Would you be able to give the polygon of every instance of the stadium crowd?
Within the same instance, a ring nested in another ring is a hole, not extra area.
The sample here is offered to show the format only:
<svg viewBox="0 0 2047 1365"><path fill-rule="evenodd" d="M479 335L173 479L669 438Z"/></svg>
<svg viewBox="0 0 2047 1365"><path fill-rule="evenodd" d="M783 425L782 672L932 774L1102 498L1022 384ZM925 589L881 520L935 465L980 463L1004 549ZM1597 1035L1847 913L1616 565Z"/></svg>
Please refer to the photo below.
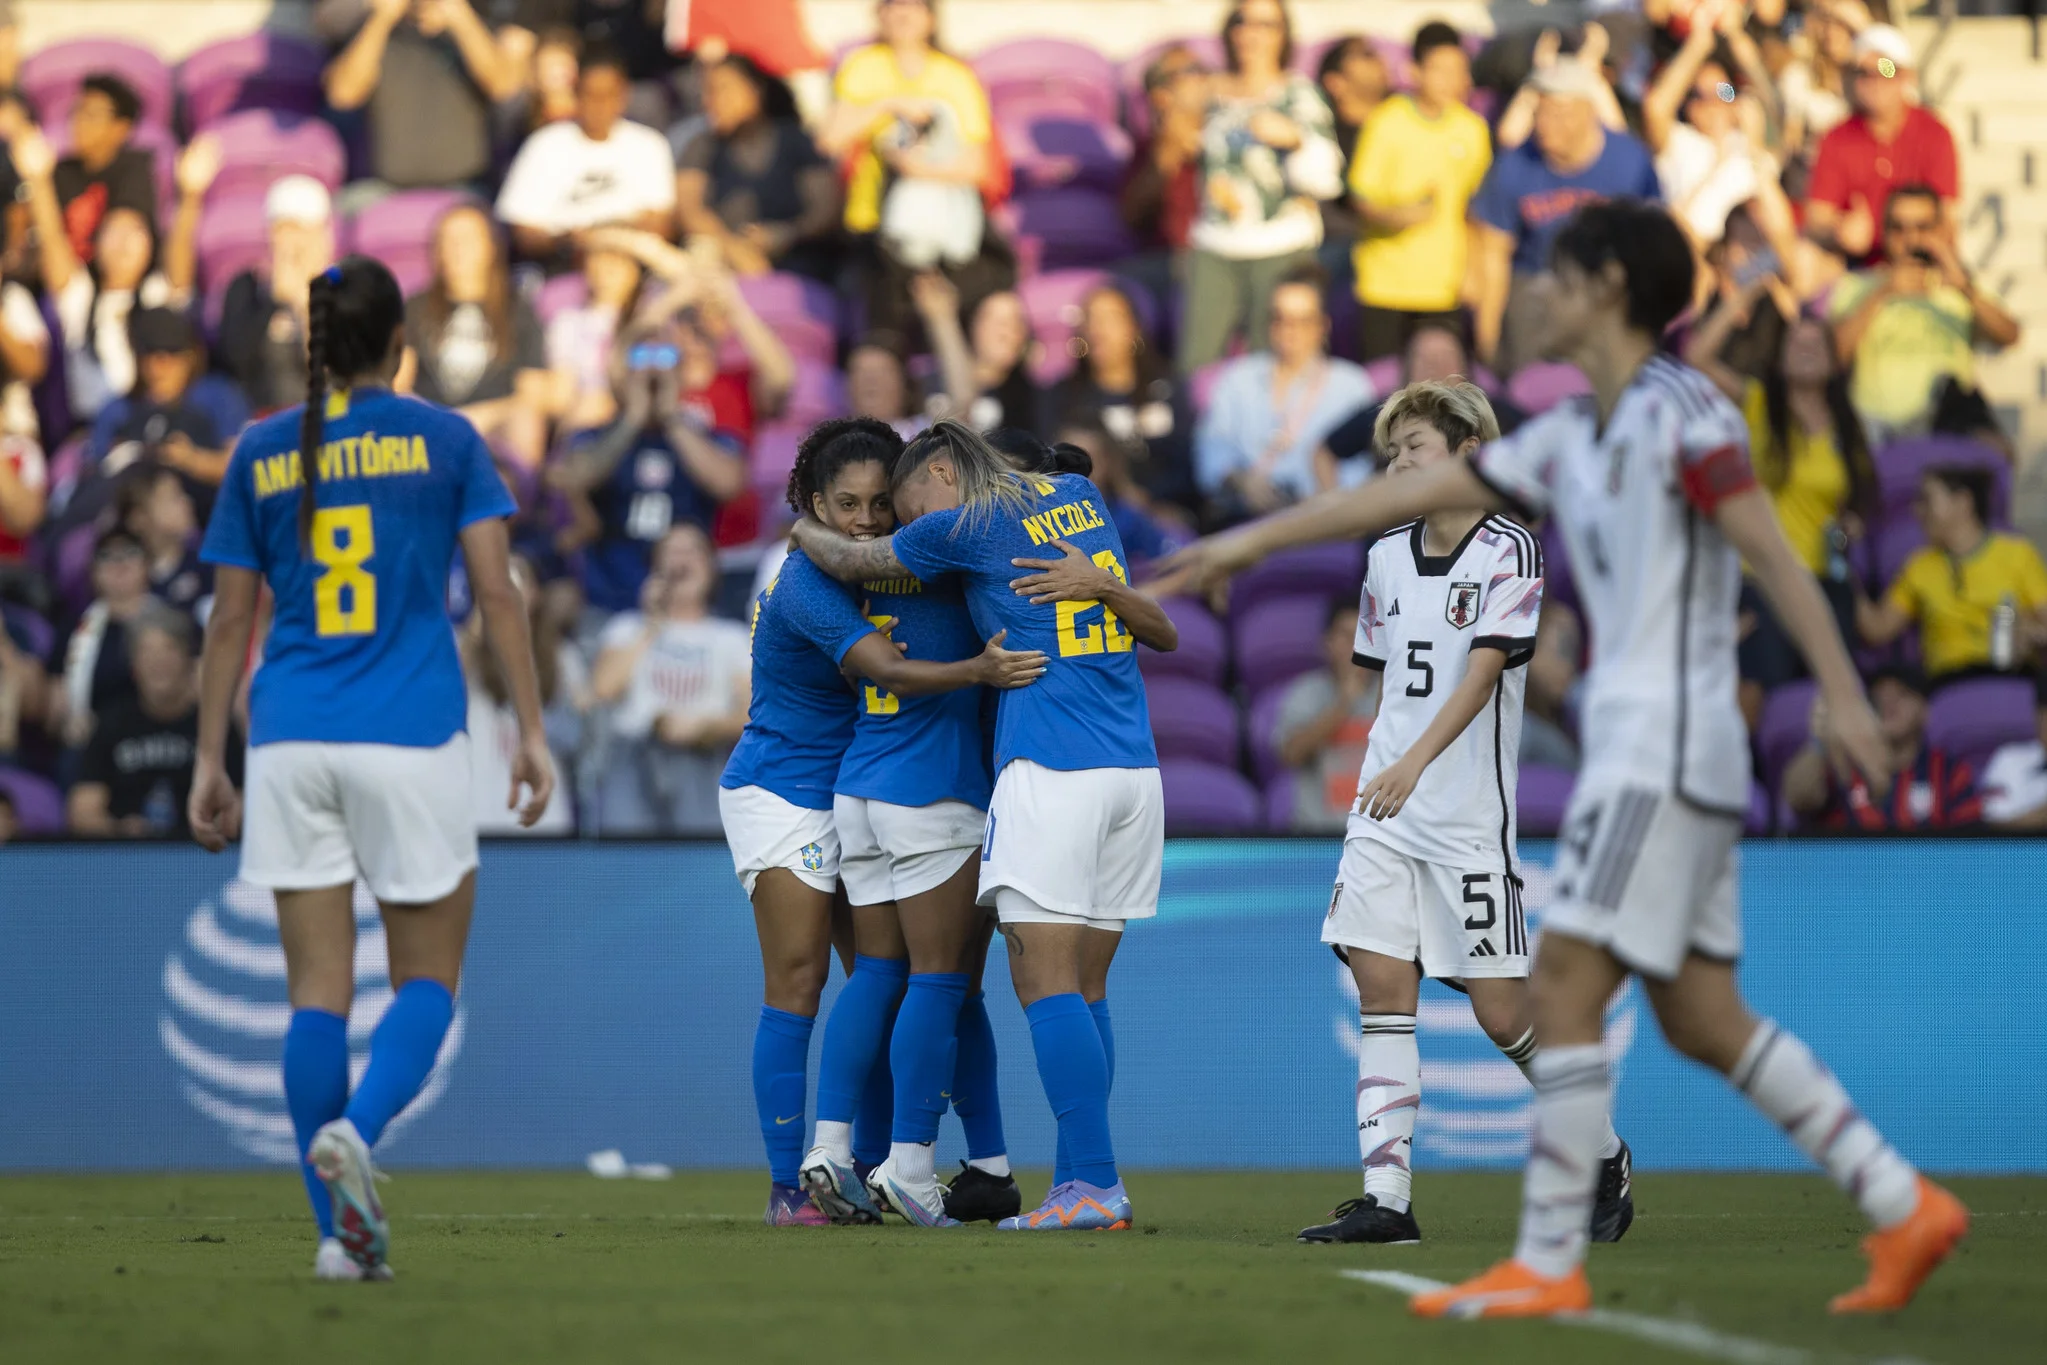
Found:
<svg viewBox="0 0 2047 1365"><path fill-rule="evenodd" d="M1011 41L966 60L943 46L935 0L878 0L874 40L829 57L804 37L794 0L661 7L539 0L318 0L319 46L263 33L201 49L174 70L133 43L82 39L23 56L0 7L0 834L180 835L196 720L193 650L210 598L196 546L236 433L252 417L301 400L307 282L349 249L384 259L408 290L406 390L463 412L487 438L521 507L514 529L555 747L572 784L541 829L598 835L717 833L716 778L747 714L747 604L780 560L795 443L818 420L859 413L913 432L944 416L1082 446L1133 558L1376 472L1376 405L1404 381L1468 374L1491 393L1505 428L1584 390L1580 376L1530 353L1527 282L1571 209L1604 196L1662 198L1692 238L1701 270L1692 320L1668 340L1748 414L1754 459L1794 547L1821 578L1862 660L1905 781L1874 794L1830 769L1804 668L1756 595L1744 598L1743 697L1758 755L1752 830L2047 827L2047 692L2027 683L2047 658L2047 565L2009 521L2015 452L1972 379L1977 355L2014 344L2020 327L1958 257L1954 138L1917 96L1911 45L1860 0L1651 0L1581 27L1473 35L1430 21L1412 39L1296 43L1283 0L1238 0L1221 31L1156 46L1120 64L1068 40ZM1182 648L1144 659L1175 830L1340 830L1375 707L1377 678L1350 663L1362 547L1281 557L1217 601L1171 600ZM1582 637L1563 554L1556 552L1528 693L1521 828L1552 832L1570 786ZM484 830L505 833L511 711L454 582Z"/></svg>

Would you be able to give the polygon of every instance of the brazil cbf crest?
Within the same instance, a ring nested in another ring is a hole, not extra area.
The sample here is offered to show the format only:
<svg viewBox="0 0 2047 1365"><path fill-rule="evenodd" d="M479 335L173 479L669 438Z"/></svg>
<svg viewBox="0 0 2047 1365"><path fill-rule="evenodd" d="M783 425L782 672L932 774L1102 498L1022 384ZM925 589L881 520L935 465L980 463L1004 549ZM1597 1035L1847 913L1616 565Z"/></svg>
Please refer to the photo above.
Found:
<svg viewBox="0 0 2047 1365"><path fill-rule="evenodd" d="M1473 582L1456 582L1450 585L1446 606L1446 618L1449 624L1458 629L1468 628L1477 620L1479 612L1480 584Z"/></svg>
<svg viewBox="0 0 2047 1365"><path fill-rule="evenodd" d="M261 1160L295 1164L298 1155L282 1086L281 1054L291 1014L273 893L235 878L215 898L201 903L187 919L181 941L169 952L163 968L164 1008L159 1020L159 1038L179 1077L181 1091L192 1108L220 1127L238 1149ZM360 882L353 893L357 930L354 1003L349 1028L351 1087L359 1080L367 1063L370 1036L392 998L385 938L373 899ZM419 1095L387 1131L394 1136L437 1104L462 1051L466 1014L459 1001L436 1066Z"/></svg>
<svg viewBox="0 0 2047 1365"><path fill-rule="evenodd" d="M822 872L824 865L824 854L820 843L813 842L804 846L800 851L802 862L805 869L814 872Z"/></svg>

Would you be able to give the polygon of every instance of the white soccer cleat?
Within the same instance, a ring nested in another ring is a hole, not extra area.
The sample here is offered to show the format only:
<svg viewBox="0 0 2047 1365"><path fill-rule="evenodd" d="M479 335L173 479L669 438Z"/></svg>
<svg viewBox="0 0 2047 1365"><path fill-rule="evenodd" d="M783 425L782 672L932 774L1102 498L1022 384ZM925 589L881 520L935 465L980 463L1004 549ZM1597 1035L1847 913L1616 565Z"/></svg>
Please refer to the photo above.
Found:
<svg viewBox="0 0 2047 1365"><path fill-rule="evenodd" d="M882 1212L850 1163L840 1163L827 1147L819 1146L812 1149L800 1169L799 1182L809 1195L814 1205L835 1224L879 1224L882 1220Z"/></svg>
<svg viewBox="0 0 2047 1365"><path fill-rule="evenodd" d="M366 1271L351 1259L346 1249L338 1238L325 1238L319 1243L314 1269L315 1279L323 1281L358 1282L365 1281L391 1281L395 1274L388 1264L380 1264L375 1272Z"/></svg>
<svg viewBox="0 0 2047 1365"><path fill-rule="evenodd" d="M388 1224L375 1189L377 1176L368 1147L351 1121L344 1117L322 1126L311 1144L307 1158L328 1189L333 1202L338 1241L351 1261L370 1277L384 1267L388 1249Z"/></svg>
<svg viewBox="0 0 2047 1365"><path fill-rule="evenodd" d="M915 1183L904 1179L891 1156L867 1176L868 1189L884 1209L897 1213L914 1226L927 1227L959 1227L961 1223L945 1213L945 1189L933 1175Z"/></svg>

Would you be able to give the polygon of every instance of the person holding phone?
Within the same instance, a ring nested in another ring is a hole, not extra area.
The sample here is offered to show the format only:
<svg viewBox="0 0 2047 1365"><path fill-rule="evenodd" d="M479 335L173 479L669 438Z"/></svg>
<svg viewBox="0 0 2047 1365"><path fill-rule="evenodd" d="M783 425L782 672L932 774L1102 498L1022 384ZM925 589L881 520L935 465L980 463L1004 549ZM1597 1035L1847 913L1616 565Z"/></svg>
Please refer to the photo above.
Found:
<svg viewBox="0 0 2047 1365"><path fill-rule="evenodd" d="M613 352L611 371L619 415L609 426L580 434L544 474L549 487L566 497L572 520L557 542L563 552L583 550L583 586L590 606L608 615L638 605L655 546L678 523L711 527L720 504L738 496L747 486L745 444L718 416L715 405L683 401L692 351L685 324L672 320L629 330Z"/></svg>

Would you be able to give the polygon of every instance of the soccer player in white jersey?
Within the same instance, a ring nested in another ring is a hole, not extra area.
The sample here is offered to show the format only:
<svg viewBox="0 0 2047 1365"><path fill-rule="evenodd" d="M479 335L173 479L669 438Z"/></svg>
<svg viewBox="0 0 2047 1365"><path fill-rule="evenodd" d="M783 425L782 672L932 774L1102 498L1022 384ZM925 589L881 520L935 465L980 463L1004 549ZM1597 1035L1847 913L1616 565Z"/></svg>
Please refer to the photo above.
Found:
<svg viewBox="0 0 2047 1365"><path fill-rule="evenodd" d="M1527 528L1475 507L1438 510L1381 534L1368 548L1354 649L1355 663L1386 675L1322 937L1350 967L1359 991L1362 1030L1356 1100L1364 1195L1338 1205L1327 1224L1302 1230L1301 1242L1415 1243L1422 1237L1411 1204L1411 1145L1421 1102L1416 1023L1421 976L1441 979L1466 992L1481 1028L1526 1074L1536 1053L1528 990L1529 954L1515 837L1515 799L1526 665L1533 652L1543 590L1540 545ZM1456 380L1410 384L1387 400L1376 422L1375 445L1390 458L1390 477L1405 479L1445 461L1467 458L1500 433L1496 417L1478 386ZM1599 1154L1603 1164L1593 1239L1617 1242L1632 1219L1628 1150L1608 1125Z"/></svg>
<svg viewBox="0 0 2047 1365"><path fill-rule="evenodd" d="M1567 814L1554 895L1534 969L1537 1104L1516 1253L1474 1280L1415 1298L1420 1316L1546 1316L1589 1309L1592 1294L1583 1267L1608 1085L1601 1045L1604 1005L1629 974L1638 975L1669 1043L1728 1078L1855 1199L1875 1229L1862 1243L1871 1266L1864 1284L1832 1300L1837 1314L1899 1310L1968 1231L1968 1210L1905 1161L1855 1108L1838 1081L1793 1034L1751 1014L1734 981L1741 936L1737 897L1737 845L1749 789L1748 745L1736 698L1736 604L1744 561L1809 664L1832 716L1829 742L1877 788L1891 778L1877 723L1818 586L1789 548L1747 460L1743 419L1703 376L1658 353L1659 338L1692 298L1693 258L1684 234L1662 209L1630 200L1583 207L1557 236L1538 300L1548 355L1577 364L1592 393L1547 413L1473 458L1319 497L1183 551L1174 564L1196 583L1212 581L1287 545L1358 535L1437 510L1476 504L1555 515L1565 537L1594 643L1584 705L1585 762Z"/></svg>

